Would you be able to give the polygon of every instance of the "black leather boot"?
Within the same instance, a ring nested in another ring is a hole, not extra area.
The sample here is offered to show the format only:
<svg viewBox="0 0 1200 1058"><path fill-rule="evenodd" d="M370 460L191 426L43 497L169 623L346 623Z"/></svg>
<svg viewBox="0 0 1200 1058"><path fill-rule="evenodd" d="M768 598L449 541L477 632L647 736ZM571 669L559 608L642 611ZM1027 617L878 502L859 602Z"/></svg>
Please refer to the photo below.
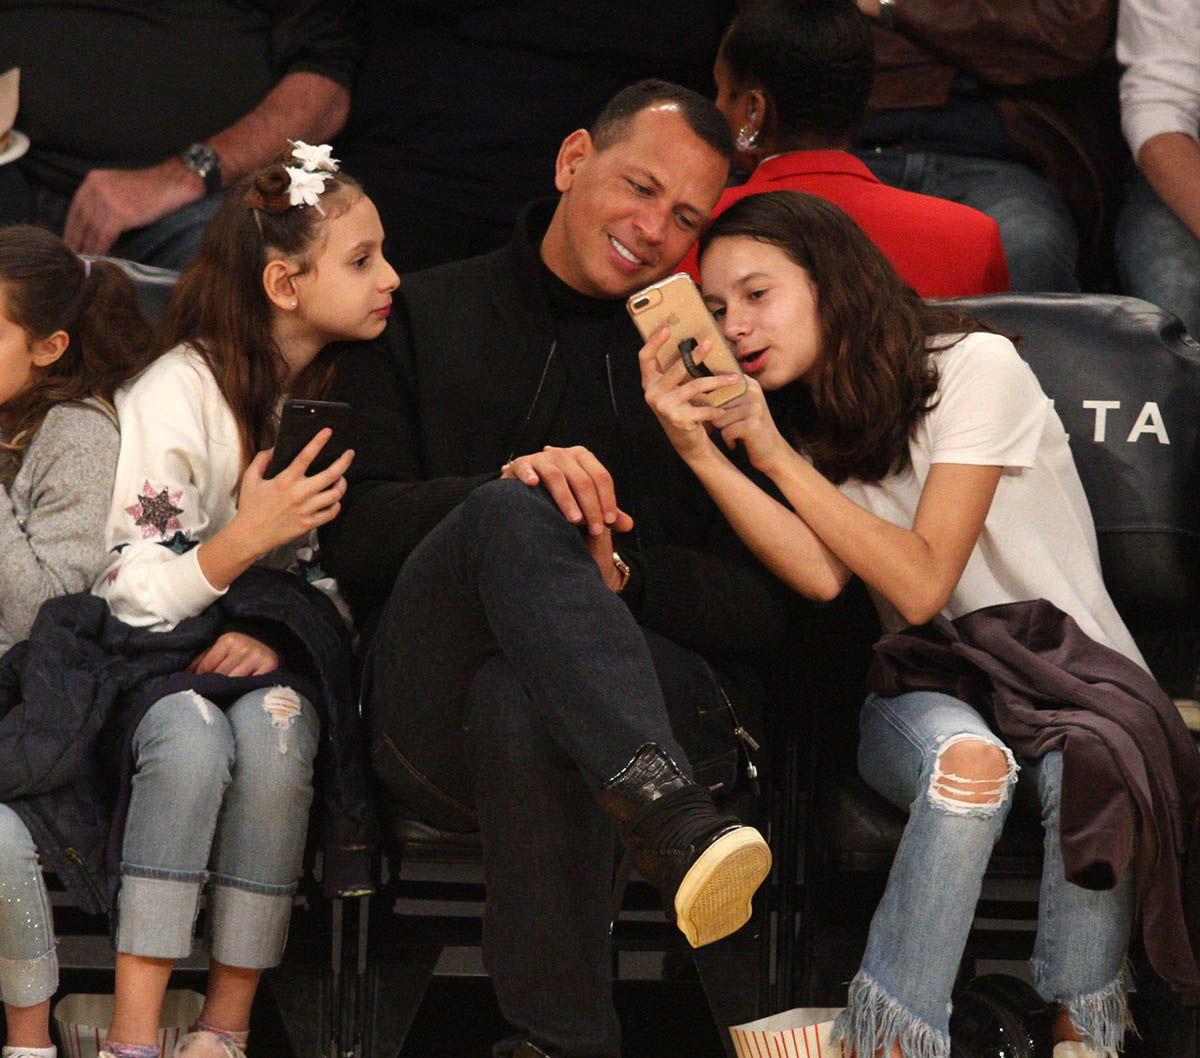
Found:
<svg viewBox="0 0 1200 1058"><path fill-rule="evenodd" d="M599 795L600 804L617 819L622 840L632 850L640 873L661 891L667 912L694 947L700 947L736 931L750 918L752 896L771 869L771 852L757 829L742 824L735 816L719 813L707 791L682 774L673 760L655 743L645 743L619 773L603 785Z"/></svg>

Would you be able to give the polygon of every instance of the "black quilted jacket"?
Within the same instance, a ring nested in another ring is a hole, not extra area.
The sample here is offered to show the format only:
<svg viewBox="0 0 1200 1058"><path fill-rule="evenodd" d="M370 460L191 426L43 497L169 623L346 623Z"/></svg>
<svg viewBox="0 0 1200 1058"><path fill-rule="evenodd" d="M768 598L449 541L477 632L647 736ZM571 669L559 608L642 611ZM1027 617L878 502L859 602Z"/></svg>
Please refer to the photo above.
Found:
<svg viewBox="0 0 1200 1058"><path fill-rule="evenodd" d="M111 910L117 887L120 848L132 770L131 737L143 714L163 695L190 687L223 707L254 687L287 683L304 693L322 713L317 796L325 857L324 886L332 896L370 891L369 863L375 836L346 630L325 596L292 575L254 567L242 575L217 603L165 633L130 627L111 616L103 600L84 592L49 600L41 609L29 638L0 657L0 802L8 803L28 825L45 865L57 873L81 907L92 913ZM222 633L233 628L250 631L279 650L284 667L265 676L240 678L186 673L186 665Z"/></svg>

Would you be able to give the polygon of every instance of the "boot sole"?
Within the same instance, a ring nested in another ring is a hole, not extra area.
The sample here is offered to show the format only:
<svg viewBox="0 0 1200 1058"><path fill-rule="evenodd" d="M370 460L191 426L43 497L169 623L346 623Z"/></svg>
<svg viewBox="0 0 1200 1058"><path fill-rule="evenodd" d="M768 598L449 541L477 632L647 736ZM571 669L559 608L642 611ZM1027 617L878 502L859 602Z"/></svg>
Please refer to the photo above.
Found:
<svg viewBox="0 0 1200 1058"><path fill-rule="evenodd" d="M752 912L752 896L770 872L772 859L769 848L759 832L753 827L741 827L720 837L700 855L681 881L674 900L676 923L692 947L700 947L733 933L748 921Z"/></svg>

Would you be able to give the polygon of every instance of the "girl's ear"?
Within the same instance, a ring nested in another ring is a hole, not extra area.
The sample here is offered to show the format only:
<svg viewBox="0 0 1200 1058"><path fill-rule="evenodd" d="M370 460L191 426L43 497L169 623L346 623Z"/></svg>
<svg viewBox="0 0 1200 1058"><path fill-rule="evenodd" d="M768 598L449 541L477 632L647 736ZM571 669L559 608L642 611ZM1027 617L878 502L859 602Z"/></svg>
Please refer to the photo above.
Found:
<svg viewBox="0 0 1200 1058"><path fill-rule="evenodd" d="M295 284L296 274L284 259L277 258L268 262L264 269L262 279L264 290L270 302L281 311L291 311L297 307L297 294Z"/></svg>
<svg viewBox="0 0 1200 1058"><path fill-rule="evenodd" d="M60 330L54 332L48 337L34 341L31 347L31 353L33 364L38 367L48 367L57 361L67 349L70 339L66 331Z"/></svg>

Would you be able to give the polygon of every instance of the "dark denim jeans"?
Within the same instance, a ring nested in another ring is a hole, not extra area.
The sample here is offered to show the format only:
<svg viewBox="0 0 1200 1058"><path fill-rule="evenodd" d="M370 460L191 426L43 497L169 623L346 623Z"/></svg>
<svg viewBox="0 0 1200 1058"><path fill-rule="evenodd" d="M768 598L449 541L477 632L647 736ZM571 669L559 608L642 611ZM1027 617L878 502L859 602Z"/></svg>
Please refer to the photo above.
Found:
<svg viewBox="0 0 1200 1058"><path fill-rule="evenodd" d="M1077 292L1081 288L1077 277L1078 237L1073 219L1061 193L1031 168L1018 162L923 151L887 150L859 150L858 155L881 181L894 187L955 201L990 215L998 224L1014 291L1043 292Z"/></svg>
<svg viewBox="0 0 1200 1058"><path fill-rule="evenodd" d="M504 1014L519 1034L496 1048L506 1055L524 1038L557 1058L616 1058L620 1032L612 1004L608 919L616 838L614 825L593 796L647 742L657 743L686 770L691 768L671 729L664 695L690 695L712 675L701 657L640 628L624 602L606 587L580 535L542 490L505 480L484 484L443 520L410 556L399 576L372 643L366 702L373 766L386 787L417 815L441 826L482 831L487 891L483 954Z"/></svg>

